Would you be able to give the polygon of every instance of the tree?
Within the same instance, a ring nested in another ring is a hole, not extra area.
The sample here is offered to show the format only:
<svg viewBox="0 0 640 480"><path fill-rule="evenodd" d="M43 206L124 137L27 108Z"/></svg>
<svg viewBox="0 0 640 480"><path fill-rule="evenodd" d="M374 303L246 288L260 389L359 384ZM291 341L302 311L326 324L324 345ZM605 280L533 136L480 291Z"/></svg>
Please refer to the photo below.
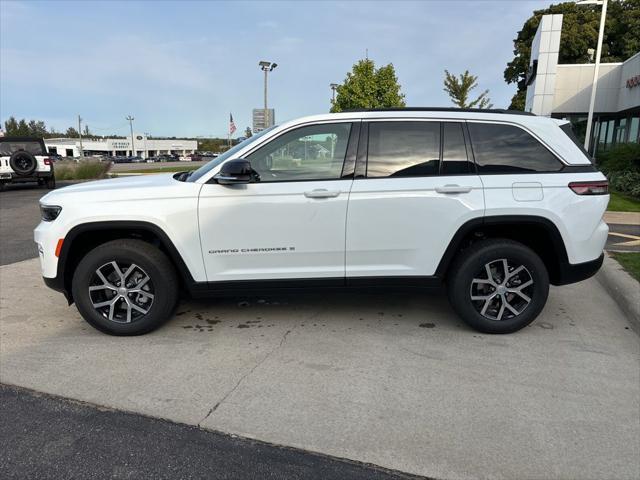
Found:
<svg viewBox="0 0 640 480"><path fill-rule="evenodd" d="M401 87L398 82L392 63L376 69L373 61L369 59L363 59L353 65L352 71L348 72L343 84L337 87L335 101L331 108L331 112L338 112L349 109L364 108L382 108L401 107L405 106L404 96L401 92Z"/></svg>
<svg viewBox="0 0 640 480"><path fill-rule="evenodd" d="M245 136L246 138L250 138L253 134L251 128L247 126L245 130Z"/></svg>
<svg viewBox="0 0 640 480"><path fill-rule="evenodd" d="M477 87L477 76L470 74L468 70L458 76L453 75L447 70L445 70L444 86L443 90L447 92L454 104L461 108L478 108L482 109L494 107L488 96L490 90L485 90L474 100L469 101L469 96L472 90Z"/></svg>
<svg viewBox="0 0 640 480"><path fill-rule="evenodd" d="M30 136L30 132L29 127L25 119L21 119L18 123L17 130L15 135L19 137L28 137Z"/></svg>
<svg viewBox="0 0 640 480"><path fill-rule="evenodd" d="M8 136L16 136L17 134L18 127L18 123L14 116L12 116L4 122L5 130L5 135Z"/></svg>
<svg viewBox="0 0 640 480"><path fill-rule="evenodd" d="M65 135L67 137L76 138L74 137L79 137L78 131L73 127L69 127L66 132Z"/></svg>
<svg viewBox="0 0 640 480"><path fill-rule="evenodd" d="M514 41L514 59L508 63L504 73L506 83L517 83L518 89L511 102L510 108L524 111L526 92L525 79L530 60L531 45L542 16L546 14L563 14L563 24L560 44L559 63L589 63L589 57L587 52L589 48L596 48L598 35L601 6L576 5L573 1L550 6L546 9L536 10L525 22ZM618 62L626 60L640 50L640 0L619 0L609 2L602 51L602 62Z"/></svg>

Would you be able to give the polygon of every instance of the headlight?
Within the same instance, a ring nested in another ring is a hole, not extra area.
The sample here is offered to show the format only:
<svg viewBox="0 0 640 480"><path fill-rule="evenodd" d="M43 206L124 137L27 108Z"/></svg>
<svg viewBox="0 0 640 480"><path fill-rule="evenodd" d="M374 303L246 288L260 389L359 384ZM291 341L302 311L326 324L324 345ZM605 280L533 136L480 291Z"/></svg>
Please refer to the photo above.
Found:
<svg viewBox="0 0 640 480"><path fill-rule="evenodd" d="M50 222L56 219L59 215L62 209L60 206L40 205L41 217L43 221Z"/></svg>

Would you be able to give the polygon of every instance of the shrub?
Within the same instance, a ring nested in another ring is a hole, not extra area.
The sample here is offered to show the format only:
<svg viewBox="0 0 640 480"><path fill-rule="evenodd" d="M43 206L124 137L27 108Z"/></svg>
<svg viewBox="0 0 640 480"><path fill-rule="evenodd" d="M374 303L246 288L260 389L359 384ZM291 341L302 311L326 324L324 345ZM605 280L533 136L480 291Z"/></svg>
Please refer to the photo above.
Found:
<svg viewBox="0 0 640 480"><path fill-rule="evenodd" d="M72 160L63 160L55 163L54 168L55 175L57 180L73 180L96 179L106 178L109 170L111 166L111 162L102 162L95 160L81 160L77 162Z"/></svg>
<svg viewBox="0 0 640 480"><path fill-rule="evenodd" d="M633 196L633 197L640 198L640 170L634 171L628 170L626 171L617 172L613 171L608 173L607 175L610 184L610 188L615 191Z"/></svg>
<svg viewBox="0 0 640 480"><path fill-rule="evenodd" d="M600 152L596 155L599 166L603 172L607 173L614 172L633 171L640 172L640 144L634 143L628 143L624 144L619 144L604 152Z"/></svg>

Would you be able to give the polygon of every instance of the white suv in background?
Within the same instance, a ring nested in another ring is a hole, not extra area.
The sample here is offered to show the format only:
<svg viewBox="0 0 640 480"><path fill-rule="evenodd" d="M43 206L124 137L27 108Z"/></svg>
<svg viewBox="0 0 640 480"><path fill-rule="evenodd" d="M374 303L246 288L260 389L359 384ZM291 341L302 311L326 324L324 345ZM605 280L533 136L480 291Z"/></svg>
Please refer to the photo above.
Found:
<svg viewBox="0 0 640 480"><path fill-rule="evenodd" d="M4 137L0 137L0 190L4 189L5 185L15 183L35 182L48 189L55 189L54 161L49 156L42 138Z"/></svg>
<svg viewBox="0 0 640 480"><path fill-rule="evenodd" d="M35 231L45 283L65 294L92 326L117 336L146 333L169 319L181 292L193 296L245 294L294 288L367 287L382 289L437 287L445 283L453 308L472 328L491 333L512 333L533 321L545 305L550 284L561 285L591 277L600 267L609 227L601 220L609 199L607 182L573 138L567 122L515 112L495 110L403 109L326 114L299 119L262 131L192 173L141 176L85 183L53 191L41 199L42 221Z"/></svg>

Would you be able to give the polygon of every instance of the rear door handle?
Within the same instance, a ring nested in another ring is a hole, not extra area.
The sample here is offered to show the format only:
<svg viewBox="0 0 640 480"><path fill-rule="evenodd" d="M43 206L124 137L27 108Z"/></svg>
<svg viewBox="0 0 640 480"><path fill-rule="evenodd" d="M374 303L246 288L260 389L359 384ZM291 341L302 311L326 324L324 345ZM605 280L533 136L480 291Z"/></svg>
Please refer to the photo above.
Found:
<svg viewBox="0 0 640 480"><path fill-rule="evenodd" d="M462 186L454 184L448 184L434 189L438 193L449 194L464 193L468 193L474 188L470 186Z"/></svg>
<svg viewBox="0 0 640 480"><path fill-rule="evenodd" d="M313 190L304 192L305 197L310 198L333 198L339 196L340 191L331 191L324 189L315 189Z"/></svg>

